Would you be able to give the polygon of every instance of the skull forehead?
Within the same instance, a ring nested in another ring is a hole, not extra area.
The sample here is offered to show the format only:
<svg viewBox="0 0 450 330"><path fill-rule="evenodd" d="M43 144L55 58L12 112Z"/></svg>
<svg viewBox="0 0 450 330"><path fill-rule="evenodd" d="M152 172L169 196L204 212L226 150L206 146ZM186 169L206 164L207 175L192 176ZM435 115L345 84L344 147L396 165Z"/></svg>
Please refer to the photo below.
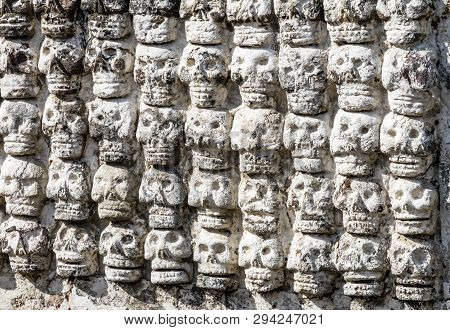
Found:
<svg viewBox="0 0 450 330"><path fill-rule="evenodd" d="M253 251L257 250L261 250L264 246L269 246L273 248L279 252L282 252L282 245L281 241L278 236L267 237L263 237L252 233L248 231L244 231L240 242L240 246L247 246L251 247Z"/></svg>
<svg viewBox="0 0 450 330"><path fill-rule="evenodd" d="M280 51L280 65L288 67L290 66L303 65L301 66L312 65L318 67L325 66L328 58L326 51L320 49L312 48L295 48L288 45L284 45Z"/></svg>
<svg viewBox="0 0 450 330"><path fill-rule="evenodd" d="M338 246L340 255L343 257L346 255L354 256L355 251L359 251L365 254L370 255L380 255L384 253L385 246L379 237L373 236L365 236L361 235L357 236L344 233L339 240Z"/></svg>
<svg viewBox="0 0 450 330"><path fill-rule="evenodd" d="M136 57L140 59L146 61L159 60L178 59L178 54L171 49L167 48L163 46L152 45L138 44L136 48Z"/></svg>
<svg viewBox="0 0 450 330"><path fill-rule="evenodd" d="M228 57L228 53L224 47L219 45L214 45L206 46L202 45L188 44L183 50L182 59L182 63L186 62L189 58L202 59L211 58L211 57L220 59L225 65L229 63Z"/></svg>
<svg viewBox="0 0 450 330"><path fill-rule="evenodd" d="M110 181L114 181L119 179L124 180L131 180L132 178L132 174L126 168L104 164L100 166L95 174L94 178L97 179L107 180Z"/></svg>
<svg viewBox="0 0 450 330"><path fill-rule="evenodd" d="M303 13L308 14L308 17L315 18L322 12L322 0L274 0L274 8L277 15L284 16L291 16L290 13Z"/></svg>
<svg viewBox="0 0 450 330"><path fill-rule="evenodd" d="M148 1L140 0L130 0L130 12L140 12L145 9L149 13L155 13L168 14L173 11L176 12L179 6L180 0L146 0Z"/></svg>
<svg viewBox="0 0 450 330"><path fill-rule="evenodd" d="M100 240L100 244L105 244L112 243L118 239L128 235L132 236L139 241L143 239L146 233L145 226L142 221L137 221L135 222L130 222L125 224L111 223L103 230Z"/></svg>
<svg viewBox="0 0 450 330"><path fill-rule="evenodd" d="M1 177L4 178L10 177L20 179L47 179L47 174L46 169L38 160L32 159L21 159L8 156L4 162L1 168Z"/></svg>
<svg viewBox="0 0 450 330"><path fill-rule="evenodd" d="M69 238L74 237L77 241L79 249L88 250L97 250L97 243L95 240L95 236L93 232L90 228L83 226L63 223L58 230L55 241L54 247L57 249L63 249Z"/></svg>
<svg viewBox="0 0 450 330"><path fill-rule="evenodd" d="M236 47L233 52L232 57L232 64L233 62L232 69L237 66L244 65L256 66L256 64L260 64L262 60L267 60L267 64L272 67L276 67L277 56L275 51L271 49L258 49L252 48L252 49L240 47Z"/></svg>
<svg viewBox="0 0 450 330"><path fill-rule="evenodd" d="M435 255L437 251L437 246L435 242L431 240L425 240L418 238L407 237L403 235L393 234L392 238L389 252L391 256L395 256L397 254L410 254L418 250L426 252L430 258L434 259L438 256Z"/></svg>
<svg viewBox="0 0 450 330"><path fill-rule="evenodd" d="M295 134L300 135L307 137L312 136L310 135L325 134L325 136L328 132L328 117L315 117L299 116L291 113L286 116L286 124L287 128L296 128ZM315 132L311 132L310 128L315 128Z"/></svg>
<svg viewBox="0 0 450 330"><path fill-rule="evenodd" d="M118 49L132 53L134 53L133 49L134 49L133 45L131 43L121 40L113 40L103 39L93 38L90 42L88 46L89 51L90 50L98 50L102 51L106 49Z"/></svg>
<svg viewBox="0 0 450 330"><path fill-rule="evenodd" d="M18 100L11 101L7 100L3 100L3 101L0 107L0 115L4 116L5 115L11 117L20 117L25 119L30 118L35 118L39 117L39 109L36 103L34 102Z"/></svg>
<svg viewBox="0 0 450 330"><path fill-rule="evenodd" d="M318 235L303 235L295 234L293 241L293 245L295 248L297 258L301 258L303 256L310 255L310 257L312 253L315 257L322 256L328 259L328 255L331 253L333 245L329 239L322 237Z"/></svg>
<svg viewBox="0 0 450 330"><path fill-rule="evenodd" d="M56 96L57 95L50 94L46 100L45 107L44 111L47 112L51 111L51 112L55 111L63 114L68 113L76 114L81 115L85 112L85 106L83 100L77 97L70 99L67 98L63 99Z"/></svg>
<svg viewBox="0 0 450 330"><path fill-rule="evenodd" d="M48 169L50 174L51 173L66 174L76 172L76 173L86 175L87 167L86 165L82 163L68 162L63 161L57 158L51 162Z"/></svg>
<svg viewBox="0 0 450 330"><path fill-rule="evenodd" d="M326 178L322 178L298 172L292 180L291 188L292 186L296 190L300 189L306 192L316 191L313 187L320 187L320 191L331 193L333 189L333 184L332 180Z"/></svg>
<svg viewBox="0 0 450 330"><path fill-rule="evenodd" d="M437 191L435 187L428 181L419 179L413 179L397 178L391 177L389 184L389 191L392 195L397 191L407 192L411 194L416 191L419 191L425 194L426 193L433 201L437 201Z"/></svg>
<svg viewBox="0 0 450 330"><path fill-rule="evenodd" d="M387 14L388 15L392 14L395 15L404 15L411 16L412 19L419 19L426 16L430 15L433 11L434 6L432 0L414 0L410 1L396 0L384 0L388 8L388 12L386 13L383 12L383 15Z"/></svg>
<svg viewBox="0 0 450 330"><path fill-rule="evenodd" d="M382 133L386 134L386 132L390 129L400 132L407 133L413 128L420 132L426 132L430 134L434 134L435 126L429 121L425 118L415 118L401 115L397 114L391 112L386 115L383 121L382 126Z"/></svg>
<svg viewBox="0 0 450 330"><path fill-rule="evenodd" d="M147 184L153 182L157 182L168 181L178 186L182 186L182 180L178 173L173 169L166 169L164 170L153 167L151 168L150 168L144 173L143 180L147 182Z"/></svg>
<svg viewBox="0 0 450 330"><path fill-rule="evenodd" d="M202 244L209 246L214 244L221 243L225 245L225 247L228 247L231 239L232 239L232 237L230 233L226 231L214 231L202 229L199 233L195 240L197 245Z"/></svg>
<svg viewBox="0 0 450 330"><path fill-rule="evenodd" d="M76 36L71 38L65 39L58 39L46 37L43 42L41 49L54 49L58 54L63 55L69 55L69 51L71 56L78 56L79 58L83 57L84 53L83 41L81 37Z"/></svg>
<svg viewBox="0 0 450 330"><path fill-rule="evenodd" d="M243 177L240 182L240 188L239 190L243 192L250 191L251 191L258 187L265 187L269 190L278 192L279 191L279 187L277 182L275 178L263 175L257 175L255 176L251 176L253 177L247 176Z"/></svg>

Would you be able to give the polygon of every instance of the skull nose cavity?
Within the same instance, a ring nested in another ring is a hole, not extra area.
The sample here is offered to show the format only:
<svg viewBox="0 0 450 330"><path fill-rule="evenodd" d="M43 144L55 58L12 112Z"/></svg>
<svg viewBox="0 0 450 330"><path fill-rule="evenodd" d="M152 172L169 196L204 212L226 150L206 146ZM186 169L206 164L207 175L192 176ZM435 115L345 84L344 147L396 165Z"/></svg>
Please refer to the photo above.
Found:
<svg viewBox="0 0 450 330"><path fill-rule="evenodd" d="M166 259L170 259L170 255L168 250L164 248L163 249L159 249L157 252L157 254L158 258L168 260Z"/></svg>

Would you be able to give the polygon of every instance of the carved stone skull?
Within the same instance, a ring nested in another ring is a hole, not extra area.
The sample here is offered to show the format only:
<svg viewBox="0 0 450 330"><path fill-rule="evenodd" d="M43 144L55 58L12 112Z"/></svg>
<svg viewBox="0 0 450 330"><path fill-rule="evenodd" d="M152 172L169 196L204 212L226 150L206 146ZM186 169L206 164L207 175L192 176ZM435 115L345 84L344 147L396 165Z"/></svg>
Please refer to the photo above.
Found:
<svg viewBox="0 0 450 330"><path fill-rule="evenodd" d="M226 100L228 94L226 86L229 78L229 54L223 46L208 46L188 44L183 51L178 70L178 74L182 82L189 85L189 91L192 105L199 108L220 108Z"/></svg>
<svg viewBox="0 0 450 330"><path fill-rule="evenodd" d="M332 47L329 54L329 58L328 73L330 80L337 84L338 98L339 109L350 111L365 111L378 109L381 97L379 89L379 84L381 76L382 60L380 53L373 47L364 45L347 45L338 47Z"/></svg>
<svg viewBox="0 0 450 330"><path fill-rule="evenodd" d="M337 270L342 273L345 281L344 288L344 294L350 296L358 296L363 297L380 296L383 292L383 279L386 269L387 254L386 247L380 238L376 236L357 235L353 235L349 233L344 233L335 245L332 257Z"/></svg>
<svg viewBox="0 0 450 330"><path fill-rule="evenodd" d="M139 193L139 202L147 204L149 215L149 223L151 228L178 228L182 223L180 206L183 204L186 194L180 174L175 169L166 169L154 167L150 167L144 174L141 183Z"/></svg>
<svg viewBox="0 0 450 330"><path fill-rule="evenodd" d="M327 111L328 97L326 92L327 82L327 52L316 48L295 48L288 46L282 46L279 57L279 78L281 87L287 92L288 112L299 115L303 114L308 115L315 115Z"/></svg>
<svg viewBox="0 0 450 330"><path fill-rule="evenodd" d="M35 159L23 157L19 158L8 156L2 166L0 176L0 195L4 197L6 202L6 212L12 215L36 217L40 215L45 202L45 191L47 183L47 171L44 165Z"/></svg>
<svg viewBox="0 0 450 330"><path fill-rule="evenodd" d="M0 82L1 94L2 98L9 99L13 99L32 98L37 96L41 89L41 84L38 78L38 54L36 49L30 42L21 40L8 40L6 39L1 42L0 53L0 73L1 77Z"/></svg>
<svg viewBox="0 0 450 330"><path fill-rule="evenodd" d="M378 233L381 222L381 214L385 211L386 197L384 192L378 184L365 179L357 178L350 178L342 176L336 176L335 181L336 189L333 198L335 206L343 212L343 220L346 231L350 233L365 235L374 235Z"/></svg>
<svg viewBox="0 0 450 330"><path fill-rule="evenodd" d="M226 14L226 0L215 0L211 1L197 0L181 0L180 13L181 18L185 20L186 38L188 42L195 44L219 44L223 42L224 26L223 22Z"/></svg>
<svg viewBox="0 0 450 330"><path fill-rule="evenodd" d="M269 48L260 48L256 49L248 48L236 47L232 55L231 72L231 77L233 81L239 85L241 95L243 104L251 108L269 108L274 107L275 103L274 98L278 80L278 58L276 52Z"/></svg>
<svg viewBox="0 0 450 330"><path fill-rule="evenodd" d="M395 279L396 285L395 289L396 297L401 300L418 301L429 301L434 300L436 293L436 281L442 273L442 261L440 257L440 250L437 244L432 240L427 240L420 238L413 238L401 235L394 234L388 254L391 266L391 271Z"/></svg>
<svg viewBox="0 0 450 330"><path fill-rule="evenodd" d="M321 0L274 0L275 12L279 19L280 29L280 39L282 44L289 44L293 46L303 46L313 44L319 44L324 38L326 34L326 27L323 21L323 4Z"/></svg>
<svg viewBox="0 0 450 330"><path fill-rule="evenodd" d="M89 226L69 223L63 223L57 232L53 245L53 250L56 256L56 271L59 276L66 277L76 277L91 276L96 274L98 269L98 248L94 232Z"/></svg>
<svg viewBox="0 0 450 330"><path fill-rule="evenodd" d="M425 173L432 163L437 146L436 137L436 130L434 124L427 119L410 117L389 113L385 117L381 127L381 151L389 156L389 167L392 174L396 176L405 177L414 177Z"/></svg>
<svg viewBox="0 0 450 330"><path fill-rule="evenodd" d="M38 106L36 102L32 100L20 100L12 101L4 99L0 107L0 133L3 137L4 147L5 154L17 156L30 155L36 153L36 144L39 138L40 124L40 115Z"/></svg>
<svg viewBox="0 0 450 330"><path fill-rule="evenodd" d="M186 146L192 150L193 166L203 169L214 170L230 169L231 153L230 133L233 121L232 116L229 112L205 109L196 109L194 108L187 112L187 117L185 126Z"/></svg>
<svg viewBox="0 0 450 330"><path fill-rule="evenodd" d="M130 7L129 11L133 16L133 21L134 29L137 41L144 44L152 44L167 43L173 41L177 38L178 20L178 12L180 1L176 0L130 0Z"/></svg>
<svg viewBox="0 0 450 330"><path fill-rule="evenodd" d="M259 47L274 42L274 34L270 24L274 21L273 14L273 1L243 0L227 0L226 8L227 20L234 25L234 34L233 43L238 46L255 47Z"/></svg>
<svg viewBox="0 0 450 330"><path fill-rule="evenodd" d="M134 212L137 196L138 189L136 180L134 176L127 168L119 166L114 166L102 164L95 174L91 196L94 201L98 203L98 213L100 218L112 221L123 221L130 220Z"/></svg>
<svg viewBox="0 0 450 330"><path fill-rule="evenodd" d="M131 16L128 12L130 0L81 0L80 8L89 13L88 18L88 28L93 37L101 39L120 39L125 37L132 32Z"/></svg>
<svg viewBox="0 0 450 330"><path fill-rule="evenodd" d="M325 165L329 157L329 141L328 137L331 131L331 123L329 115L315 116L300 116L289 112L285 118L285 123L283 137L284 146L290 151L294 161L294 166L297 171L312 173L318 173L325 171Z"/></svg>
<svg viewBox="0 0 450 330"><path fill-rule="evenodd" d="M32 0L5 0L0 2L0 35L7 38L25 38L33 36L35 32L35 24Z"/></svg>
<svg viewBox="0 0 450 330"><path fill-rule="evenodd" d="M193 259L197 264L199 273L217 276L223 276L235 274L237 272L238 264L238 243L236 235L228 231L219 231L203 228L197 235L195 242Z"/></svg>
<svg viewBox="0 0 450 330"><path fill-rule="evenodd" d="M179 57L177 53L166 46L138 44L136 48L136 56L134 70L134 77L136 82L140 85L142 94L141 101L149 105L162 107L163 106L172 106L176 101L176 97L178 84L177 69L179 61Z"/></svg>
<svg viewBox="0 0 450 330"><path fill-rule="evenodd" d="M85 47L84 42L80 36L76 36L69 39L54 39L46 37L41 46L38 66L41 73L45 74L47 81L48 88L50 93L58 95L77 94L81 87L81 76L84 71L83 67L84 51Z"/></svg>
<svg viewBox="0 0 450 330"><path fill-rule="evenodd" d="M243 219L244 228L249 231L259 234L273 233L277 231L279 223L279 213L281 205L281 199L280 188L276 180L273 176L263 175L247 175L243 174L239 186L239 196L238 200L239 206L244 214Z"/></svg>
<svg viewBox="0 0 450 330"><path fill-rule="evenodd" d="M190 239L186 233L180 229L171 230L167 229L153 229L147 236L145 243L145 259L151 261L151 282L154 284L175 284L190 283L192 276L192 265L188 258L192 257L192 253Z"/></svg>
<svg viewBox="0 0 450 330"><path fill-rule="evenodd" d="M101 98L110 98L123 97L127 95L131 92L132 84L131 84L133 69L135 58L134 48L130 42L126 40L104 40L94 38L89 43L86 50L85 65L86 69L92 72L93 82L93 94Z"/></svg>
<svg viewBox="0 0 450 330"><path fill-rule="evenodd" d="M421 116L425 115L432 110L437 101L438 72L437 71L437 56L433 51L427 50L418 50L411 51L395 48L391 48L386 51L384 58L382 79L384 87L388 90L388 97L390 110L396 113L408 116Z"/></svg>
<svg viewBox="0 0 450 330"><path fill-rule="evenodd" d="M238 188L238 181L239 179L233 171L211 171L195 168L189 180L189 188L188 203L190 206L198 208L198 220L203 227L217 229L229 228L232 224L233 219L229 211L237 208Z"/></svg>
<svg viewBox="0 0 450 330"><path fill-rule="evenodd" d="M332 243L326 236L318 235L305 235L296 233L291 244L287 264L287 269L293 271L294 275L294 291L305 295L309 297L319 297L330 293L334 288L334 280L336 276L334 266L331 260L332 247Z"/></svg>
<svg viewBox="0 0 450 330"><path fill-rule="evenodd" d="M373 41L376 37L374 22L376 17L376 10L377 0L354 0L350 1L344 0L324 0L323 3L325 13L325 17L330 35L331 40L336 43L364 43Z"/></svg>
<svg viewBox="0 0 450 330"><path fill-rule="evenodd" d="M438 205L438 192L427 180L415 179L395 178L391 177L389 184L389 192L392 208L396 222L396 232L403 235L433 235L436 230L436 212Z"/></svg>
<svg viewBox="0 0 450 330"><path fill-rule="evenodd" d="M50 137L51 149L52 155L62 159L77 159L82 156L85 144L87 131L88 130L87 121L85 114L85 105L82 99L75 97L61 97L51 94L47 98L45 105L44 113L42 121L42 129L44 134Z"/></svg>
<svg viewBox="0 0 450 330"><path fill-rule="evenodd" d="M71 221L85 221L89 219L90 208L89 206L91 185L89 179L88 167L83 163L79 163L71 161L65 161L55 158L51 163L49 167L49 179L46 191L47 197L55 200L55 210L54 217L56 220Z"/></svg>
<svg viewBox="0 0 450 330"><path fill-rule="evenodd" d="M379 0L376 8L381 19L385 21L384 27L386 31L387 40L390 44L397 45L404 45L416 43L422 40L431 33L432 29L431 21L435 10L435 2L432 0L412 0L408 1L394 0Z"/></svg>
<svg viewBox="0 0 450 330"><path fill-rule="evenodd" d="M282 286L284 282L284 254L281 241L278 236L275 235L264 238L247 231L244 231L239 247L239 258L238 262L239 266L245 268L245 285L248 290L259 292L268 292L276 289Z"/></svg>
<svg viewBox="0 0 450 330"><path fill-rule="evenodd" d="M11 268L14 273L30 274L47 270L50 264L49 239L47 229L42 226L36 218L20 216L12 216L0 225L0 252L8 255Z"/></svg>
<svg viewBox="0 0 450 330"><path fill-rule="evenodd" d="M348 112L339 110L336 115L330 139L331 153L333 155L336 165L336 170L339 174L346 175L364 176L372 174L377 160L380 143L380 128L381 120L375 112Z"/></svg>
<svg viewBox="0 0 450 330"><path fill-rule="evenodd" d="M332 198L334 187L332 180L322 177L314 176L298 172L294 177L288 190L287 206L295 211L295 217L294 230L306 233L319 233L330 234L334 232L334 218Z"/></svg>
<svg viewBox="0 0 450 330"><path fill-rule="evenodd" d="M101 234L99 243L100 253L103 257L103 263L105 266L105 275L107 280L118 282L134 282L140 280L142 273L142 267L144 264L144 246L146 231L144 222L140 220L135 220L132 222L110 222Z"/></svg>
<svg viewBox="0 0 450 330"><path fill-rule="evenodd" d="M132 100L127 98L119 99L102 99L98 98L87 104L89 114L88 118L89 122L89 130L91 137L99 142L100 160L105 162L118 163L129 161L132 157L135 150L133 144L135 134L137 117L137 110Z"/></svg>
<svg viewBox="0 0 450 330"><path fill-rule="evenodd" d="M42 33L46 36L54 38L63 38L71 36L76 32L76 19L77 9L79 2L78 0L33 0L34 7L36 13L40 13L41 17L41 25Z"/></svg>
<svg viewBox="0 0 450 330"><path fill-rule="evenodd" d="M183 121L182 114L179 110L172 108L151 107L141 102L139 113L139 118L136 135L137 141L142 144L146 167L148 168L153 165L171 165L177 163L177 151L183 141Z"/></svg>
<svg viewBox="0 0 450 330"><path fill-rule="evenodd" d="M281 114L271 109L252 109L244 107L238 110L235 114L231 134L231 143L232 149L240 152L240 168L241 172L250 173L279 173L280 157L279 151L282 146L284 120Z"/></svg>

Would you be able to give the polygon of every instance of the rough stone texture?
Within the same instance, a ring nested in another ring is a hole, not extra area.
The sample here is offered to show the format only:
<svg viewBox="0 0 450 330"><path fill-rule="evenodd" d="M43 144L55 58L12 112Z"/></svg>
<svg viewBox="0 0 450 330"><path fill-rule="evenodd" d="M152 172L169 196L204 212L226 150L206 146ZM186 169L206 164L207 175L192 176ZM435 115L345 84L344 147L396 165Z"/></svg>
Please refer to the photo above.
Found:
<svg viewBox="0 0 450 330"><path fill-rule="evenodd" d="M0 153L0 309L450 309L450 1L446 0L86 0L7 0L0 3L0 130L2 149Z"/></svg>

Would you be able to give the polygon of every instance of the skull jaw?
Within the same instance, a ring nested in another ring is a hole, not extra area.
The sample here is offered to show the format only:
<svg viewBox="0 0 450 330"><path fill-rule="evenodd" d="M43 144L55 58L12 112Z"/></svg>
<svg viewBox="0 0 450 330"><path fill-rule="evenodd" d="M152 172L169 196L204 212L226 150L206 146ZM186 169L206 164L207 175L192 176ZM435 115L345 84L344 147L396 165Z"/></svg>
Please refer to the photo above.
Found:
<svg viewBox="0 0 450 330"><path fill-rule="evenodd" d="M30 274L42 272L48 269L50 264L50 256L35 255L29 254L31 255L10 255L9 258L11 268L14 273L26 274Z"/></svg>
<svg viewBox="0 0 450 330"><path fill-rule="evenodd" d="M140 280L142 276L142 269L140 268L121 268L113 267L105 265L105 276L108 281L123 283L127 283L136 282Z"/></svg>
<svg viewBox="0 0 450 330"><path fill-rule="evenodd" d="M83 152L84 146L84 135L51 135L51 151L53 155L61 159L77 159L81 157Z"/></svg>
<svg viewBox="0 0 450 330"><path fill-rule="evenodd" d="M430 91L424 91L408 89L399 89L392 91L388 91L388 98L390 109L395 113L407 116L423 116L430 112L433 109L435 102L433 95Z"/></svg>
<svg viewBox="0 0 450 330"><path fill-rule="evenodd" d="M334 280L336 276L332 273L327 271L321 271L314 273L304 273L297 271L294 274L294 291L302 294L308 297L319 297L323 296L332 292L334 288Z"/></svg>
<svg viewBox="0 0 450 330"><path fill-rule="evenodd" d="M373 22L365 22L361 23L353 22L341 22L336 24L328 23L327 25L331 40L337 44L346 43L352 44L357 43L362 43L371 42L376 39L374 24Z"/></svg>
<svg viewBox="0 0 450 330"><path fill-rule="evenodd" d="M151 270L151 284L162 285L187 284L191 282L191 277L186 271L182 270Z"/></svg>
<svg viewBox="0 0 450 330"><path fill-rule="evenodd" d="M215 45L221 44L223 41L222 34L223 36L224 24L210 20L201 21L203 20L187 20L185 23L185 27L186 37L187 41L194 44Z"/></svg>
<svg viewBox="0 0 450 330"><path fill-rule="evenodd" d="M143 149L146 167L149 168L154 165L158 165L169 166L173 165L177 162L177 158L176 147L168 145L164 146L153 147L148 144L144 144Z"/></svg>
<svg viewBox="0 0 450 330"><path fill-rule="evenodd" d="M381 282L373 281L371 282L346 282L343 287L344 294L348 296L363 297L378 297L382 295L384 290L384 284Z"/></svg>
<svg viewBox="0 0 450 330"><path fill-rule="evenodd" d="M295 213L296 219L294 223L294 231L299 232L311 234L333 234L335 231L334 218L334 214L331 212L325 215L319 216L305 216L302 212L298 211Z"/></svg>
<svg viewBox="0 0 450 330"><path fill-rule="evenodd" d="M284 270L276 270L261 268L256 268L252 267L245 270L246 277L245 280L245 284L247 289L254 292L268 292L280 288L284 283Z"/></svg>
<svg viewBox="0 0 450 330"><path fill-rule="evenodd" d="M326 169L325 168L324 162L322 158L313 158L299 157L295 157L293 153L294 163L294 167L296 171L304 172L313 174L322 172Z"/></svg>
<svg viewBox="0 0 450 330"><path fill-rule="evenodd" d="M238 46L251 47L259 47L272 44L275 39L275 34L270 25L262 25L257 22L251 22L242 24L237 24L233 27L235 28L233 40L234 44Z"/></svg>
<svg viewBox="0 0 450 330"><path fill-rule="evenodd" d="M278 229L279 225L279 219L278 215L266 213L262 212L257 214L250 214L244 211L243 224L243 228L248 231L254 233L258 235L266 235L272 233L276 233Z"/></svg>
<svg viewBox="0 0 450 330"><path fill-rule="evenodd" d="M435 291L433 286L412 286L406 285L396 284L395 289L396 296L399 300L410 301L430 301L434 300L435 296Z"/></svg>
<svg viewBox="0 0 450 330"><path fill-rule="evenodd" d="M389 168L392 174L396 176L403 177L415 177L424 174L429 168L433 161L433 155L423 156L408 155L404 154L404 155L400 154L389 158Z"/></svg>
<svg viewBox="0 0 450 330"><path fill-rule="evenodd" d="M387 40L391 45L399 45L399 46L417 43L424 39L432 31L430 22L426 19L422 20L411 20L405 21L399 17L391 16L391 19L385 22L385 28Z"/></svg>
<svg viewBox="0 0 450 330"><path fill-rule="evenodd" d="M57 200L55 204L55 210L54 217L56 220L69 221L86 221L89 217L89 204L87 203L71 200L73 201L63 200Z"/></svg>
<svg viewBox="0 0 450 330"><path fill-rule="evenodd" d="M192 105L198 108L213 108L222 106L227 96L227 90L225 86L207 83L199 82L191 82L189 85L189 91Z"/></svg>
<svg viewBox="0 0 450 330"><path fill-rule="evenodd" d="M378 215L374 214L363 213L363 212L359 213L355 212L351 213L345 212L344 215L344 227L348 233L366 235L374 235L378 233L380 226L380 219Z"/></svg>
<svg viewBox="0 0 450 330"><path fill-rule="evenodd" d="M356 154L343 156L337 155L336 154L334 158L336 166L336 170L339 174L343 175L358 176L368 176L373 174L375 168L374 167L377 155Z"/></svg>
<svg viewBox="0 0 450 330"><path fill-rule="evenodd" d="M19 74L5 73L3 77L0 82L1 90L1 94L2 98L6 99L27 98L34 98L39 94L40 90L40 82L35 74Z"/></svg>
<svg viewBox="0 0 450 330"><path fill-rule="evenodd" d="M231 152L227 150L210 150L212 149L207 150L203 149L202 150L198 150L192 149L192 159L193 167L208 170L226 170L231 168L230 160L231 158Z"/></svg>
<svg viewBox="0 0 450 330"><path fill-rule="evenodd" d="M6 210L8 214L15 215L20 215L36 217L40 215L43 205L43 201L36 197L32 198L18 199L14 198L6 197Z"/></svg>
<svg viewBox="0 0 450 330"><path fill-rule="evenodd" d="M268 84L263 86L241 86L240 89L241 98L244 105L251 109L268 108L273 108L275 105L275 101L273 97L275 92L274 86Z"/></svg>
<svg viewBox="0 0 450 330"><path fill-rule="evenodd" d="M30 15L15 13L5 13L0 18L0 35L7 38L33 37L35 30L34 17Z"/></svg>
<svg viewBox="0 0 450 330"><path fill-rule="evenodd" d="M175 96L174 90L173 86L153 86L150 84L147 86L141 86L141 90L142 94L141 97L141 101L145 104L150 106L165 107L169 107L174 104Z"/></svg>
<svg viewBox="0 0 450 330"><path fill-rule="evenodd" d="M291 92L287 92L287 98L288 108L289 112L298 115L317 115L327 111L328 98L327 93L323 90L312 90L304 89L299 91Z"/></svg>
<svg viewBox="0 0 450 330"><path fill-rule="evenodd" d="M63 75L57 72L49 72L46 76L47 81L48 89L50 93L55 95L60 96L71 94L76 94L81 88L81 76L76 74L68 76Z"/></svg>
<svg viewBox="0 0 450 330"><path fill-rule="evenodd" d="M395 229L398 234L407 235L405 236L412 235L434 235L436 231L436 225L437 221L435 215L430 218L424 219L412 219L408 220L400 219L396 219L395 224Z"/></svg>
<svg viewBox="0 0 450 330"><path fill-rule="evenodd" d="M283 44L288 44L294 46L303 46L307 45L318 44L322 41L325 36L326 27L324 23L320 21L314 21L306 20L299 18L291 18L289 19L280 19L280 39Z"/></svg>
<svg viewBox="0 0 450 330"><path fill-rule="evenodd" d="M269 150L252 150L250 151L245 151L240 153L240 170L242 173L257 174L274 174L279 173L281 158L279 151Z"/></svg>
<svg viewBox="0 0 450 330"><path fill-rule="evenodd" d="M69 37L75 34L76 29L74 20L75 21L74 17L71 19L55 13L47 14L42 15L41 24L41 29L43 34L48 37L54 38L58 38Z"/></svg>
<svg viewBox="0 0 450 330"><path fill-rule="evenodd" d="M370 111L378 109L379 104L378 100L381 99L380 91L377 86L372 86L367 84L359 83L345 83L338 86L338 103L339 109L351 112Z"/></svg>
<svg viewBox="0 0 450 330"><path fill-rule="evenodd" d="M6 154L15 156L30 155L35 154L36 150L36 136L19 134L10 134L4 137L4 150Z"/></svg>
<svg viewBox="0 0 450 330"><path fill-rule="evenodd" d="M113 221L125 221L129 220L132 216L133 211L133 207L130 203L123 201L103 201L98 204L98 213L100 218L103 219Z"/></svg>
<svg viewBox="0 0 450 330"><path fill-rule="evenodd" d="M86 258L81 260L77 263L74 263L61 260L57 258L57 266L56 271L59 276L64 277L80 277L91 276L96 274L98 269L97 257L96 255L92 256L91 255L83 257Z"/></svg>
<svg viewBox="0 0 450 330"><path fill-rule="evenodd" d="M133 153L133 146L126 139L122 139L122 141L118 140L101 140L99 143L99 157L102 162L109 163L125 163L129 161Z"/></svg>
<svg viewBox="0 0 450 330"><path fill-rule="evenodd" d="M213 290L224 291L233 291L237 289L239 285L237 278L233 275L229 276L214 276L202 274L198 274L196 281L196 286L200 288Z"/></svg>
<svg viewBox="0 0 450 330"><path fill-rule="evenodd" d="M149 44L153 44L168 43L176 40L177 36L178 19L175 17L168 17L160 15L154 14L148 15L144 15L135 14L133 17L133 22L136 38L139 43Z"/></svg>
<svg viewBox="0 0 450 330"><path fill-rule="evenodd" d="M202 228L222 230L231 228L233 224L234 216L229 214L233 210L225 209L215 209L199 208L197 211L197 219L199 223Z"/></svg>
<svg viewBox="0 0 450 330"><path fill-rule="evenodd" d="M101 98L115 98L124 97L128 95L131 91L131 86L128 74L123 77L117 77L116 75L112 75L112 78L106 77L106 79L98 77L103 75L99 74L96 74L97 77L94 76L94 80L93 91L94 95Z"/></svg>
<svg viewBox="0 0 450 330"><path fill-rule="evenodd" d="M177 228L181 225L181 221L180 210L178 207L164 206L154 204L148 208L149 216L148 215L149 223L149 227L156 229L168 229Z"/></svg>
<svg viewBox="0 0 450 330"><path fill-rule="evenodd" d="M90 14L88 18L88 25L89 31L95 38L102 39L120 39L125 37L131 33L131 15L127 13L121 14Z"/></svg>
<svg viewBox="0 0 450 330"><path fill-rule="evenodd" d="M204 260L206 262L202 262L200 259L197 264L198 266L198 273L199 273L210 276L216 276L220 277L225 276L232 275L236 274L237 270L237 264L223 263L215 263Z"/></svg>

